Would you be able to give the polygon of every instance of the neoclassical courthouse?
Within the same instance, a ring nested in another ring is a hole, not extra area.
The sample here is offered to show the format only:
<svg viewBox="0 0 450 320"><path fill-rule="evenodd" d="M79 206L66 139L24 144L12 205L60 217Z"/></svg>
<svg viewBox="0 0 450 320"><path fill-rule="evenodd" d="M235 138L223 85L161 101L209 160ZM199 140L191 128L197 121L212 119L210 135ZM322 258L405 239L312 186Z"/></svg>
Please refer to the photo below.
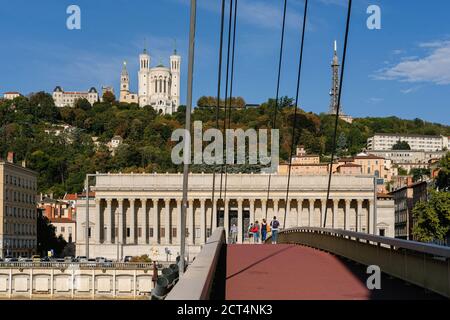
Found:
<svg viewBox="0 0 450 320"><path fill-rule="evenodd" d="M114 259L120 256L149 254L152 259L166 259L165 248L170 249L173 260L179 251L180 235L180 219L182 192L182 174L99 174L92 189L96 196L90 200L89 229L89 253L91 257L101 256ZM271 175L271 190L267 202L267 190L269 174L228 174L226 199L212 204L212 174L191 174L189 178L189 204L187 214L187 237L188 251L192 256L198 253L211 231L211 227L222 226L228 231L233 223L238 226L238 242L246 241L246 230L250 222L261 221L263 217L277 216L282 226L284 222L287 175ZM332 186L328 210L327 227L378 234L390 237L394 237L394 202L390 199L375 196L374 181L373 176L355 176L335 174L332 179ZM290 197L287 206L286 227L301 226L319 227L323 223L328 179L327 175L319 176L306 176L296 175L291 177ZM80 200L77 210L77 255L85 255L86 201ZM215 189L219 190L219 178ZM219 198L218 190L215 199Z"/></svg>

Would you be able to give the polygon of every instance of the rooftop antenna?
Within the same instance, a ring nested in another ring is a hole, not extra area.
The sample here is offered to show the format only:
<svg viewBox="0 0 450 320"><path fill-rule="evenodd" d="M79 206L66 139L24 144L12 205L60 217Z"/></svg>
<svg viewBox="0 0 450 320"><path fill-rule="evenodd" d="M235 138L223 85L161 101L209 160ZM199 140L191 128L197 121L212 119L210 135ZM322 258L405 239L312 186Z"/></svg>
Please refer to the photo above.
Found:
<svg viewBox="0 0 450 320"><path fill-rule="evenodd" d="M177 42L176 38L172 39L174 40L174 54L177 55Z"/></svg>

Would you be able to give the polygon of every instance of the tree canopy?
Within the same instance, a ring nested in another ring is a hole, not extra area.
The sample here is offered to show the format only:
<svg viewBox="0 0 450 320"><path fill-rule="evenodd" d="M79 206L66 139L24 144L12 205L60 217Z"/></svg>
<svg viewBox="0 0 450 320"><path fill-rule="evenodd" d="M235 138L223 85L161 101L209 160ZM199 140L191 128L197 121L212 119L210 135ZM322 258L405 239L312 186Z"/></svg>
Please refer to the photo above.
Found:
<svg viewBox="0 0 450 320"><path fill-rule="evenodd" d="M15 151L17 161L26 160L28 167L38 172L38 191L46 193L52 192L57 196L62 196L66 192L81 192L86 173L101 172L148 172L172 173L182 171L182 167L171 163L171 152L175 142L170 141L173 130L184 127L186 107L182 106L172 115L160 115L150 106L141 108L136 104L131 104L106 101L87 106L86 101L78 101L74 108L67 107L59 108L55 107L51 95L41 92L28 97L20 97L13 100L0 100L0 157L5 157L8 151ZM280 131L280 161L286 161L289 157L292 138L292 125L295 119L298 129L295 133L295 138L298 143L304 145L308 152L323 155L329 155L333 144L334 117L326 114L319 115L300 109L294 120L295 107L293 99L284 97L279 100L277 121L275 125ZM421 121L410 121L392 118L371 118L357 119L351 124L339 120L338 135L339 154L343 156L356 154L366 147L367 138L377 132L423 134L430 132L450 136L450 127ZM272 129L276 104L275 99L270 99L258 108L233 108L230 117L232 129ZM216 111L215 107L194 108L191 121L202 121L204 130L216 127ZM116 135L123 137L123 144L112 154L106 145ZM259 166L244 166L229 168L233 172L259 171ZM50 131L55 125L68 127L57 136ZM223 128L225 115L223 109L219 112L219 127ZM208 171L203 165L191 168L195 172ZM448 181L448 173L446 179L443 172L443 181Z"/></svg>
<svg viewBox="0 0 450 320"><path fill-rule="evenodd" d="M394 146L393 144L392 150L411 150L411 148L408 142L404 141L398 141Z"/></svg>

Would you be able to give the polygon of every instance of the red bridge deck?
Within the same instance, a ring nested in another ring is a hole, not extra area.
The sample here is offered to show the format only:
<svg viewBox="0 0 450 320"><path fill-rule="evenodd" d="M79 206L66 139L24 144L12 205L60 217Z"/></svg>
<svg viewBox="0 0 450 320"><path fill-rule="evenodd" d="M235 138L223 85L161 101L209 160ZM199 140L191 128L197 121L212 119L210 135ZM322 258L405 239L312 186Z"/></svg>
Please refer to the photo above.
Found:
<svg viewBox="0 0 450 320"><path fill-rule="evenodd" d="M441 297L426 292L422 289L406 284L402 281L383 276L381 282L381 290L370 291L366 286L367 275L364 267L343 260L330 254L306 247L291 245L228 245L227 253L226 300L322 300L411 299L433 299Z"/></svg>

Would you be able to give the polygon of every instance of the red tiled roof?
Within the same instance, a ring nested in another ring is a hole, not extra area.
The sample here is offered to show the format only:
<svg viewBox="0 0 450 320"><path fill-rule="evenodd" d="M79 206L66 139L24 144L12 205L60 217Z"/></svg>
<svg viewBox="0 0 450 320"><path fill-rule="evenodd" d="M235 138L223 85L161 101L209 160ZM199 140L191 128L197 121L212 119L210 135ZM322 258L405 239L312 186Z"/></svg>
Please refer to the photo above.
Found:
<svg viewBox="0 0 450 320"><path fill-rule="evenodd" d="M384 160L385 158L377 156L370 154L371 155L363 156L357 156L353 159L382 159Z"/></svg>
<svg viewBox="0 0 450 320"><path fill-rule="evenodd" d="M76 194L66 194L64 198L64 200L76 200L78 199L78 195Z"/></svg>

